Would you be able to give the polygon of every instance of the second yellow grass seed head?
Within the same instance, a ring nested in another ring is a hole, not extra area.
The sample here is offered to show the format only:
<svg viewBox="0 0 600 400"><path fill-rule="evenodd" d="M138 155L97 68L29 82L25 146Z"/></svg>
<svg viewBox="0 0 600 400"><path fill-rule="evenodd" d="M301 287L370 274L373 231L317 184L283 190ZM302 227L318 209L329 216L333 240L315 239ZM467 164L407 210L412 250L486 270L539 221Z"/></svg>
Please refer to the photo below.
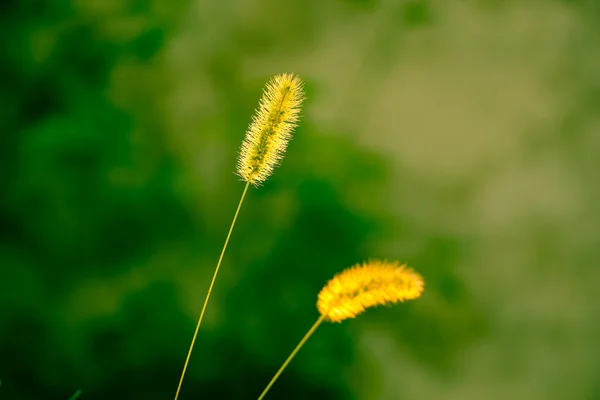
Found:
<svg viewBox="0 0 600 400"><path fill-rule="evenodd" d="M395 303L419 297L423 291L424 285L422 277L411 269L395 261L391 262L379 260L372 260L353 266L336 275L319 293L317 307L322 316L330 322L340 322L346 319L355 317L370 307Z"/></svg>
<svg viewBox="0 0 600 400"><path fill-rule="evenodd" d="M242 144L238 159L237 172L245 181L255 186L260 185L269 177L284 155L288 143L292 136L293 129L297 126L302 103L305 98L303 90L303 83L297 75L284 73L273 77L267 84L260 102L259 107L256 111Z"/></svg>

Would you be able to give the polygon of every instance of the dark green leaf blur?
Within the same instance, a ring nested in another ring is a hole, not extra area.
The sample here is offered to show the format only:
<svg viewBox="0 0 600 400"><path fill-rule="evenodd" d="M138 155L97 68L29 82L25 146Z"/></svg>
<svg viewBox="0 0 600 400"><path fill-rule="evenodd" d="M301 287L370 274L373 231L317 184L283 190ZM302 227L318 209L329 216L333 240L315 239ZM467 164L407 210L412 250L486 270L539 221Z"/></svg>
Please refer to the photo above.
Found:
<svg viewBox="0 0 600 400"><path fill-rule="evenodd" d="M305 81L307 95L301 120L281 165L261 188L250 188L227 249L179 399L256 399L278 368L317 318L317 292L337 271L373 257L404 261L424 276L426 289L421 299L374 309L341 324L322 324L277 381L265 399L405 400L558 400L600 400L600 207L600 2L544 0L472 1L428 0L149 0L2 0L0 12L0 400L65 400L77 394L79 400L173 399L192 335L220 252L244 185L235 174L237 153L265 83L277 73L295 72Z"/></svg>

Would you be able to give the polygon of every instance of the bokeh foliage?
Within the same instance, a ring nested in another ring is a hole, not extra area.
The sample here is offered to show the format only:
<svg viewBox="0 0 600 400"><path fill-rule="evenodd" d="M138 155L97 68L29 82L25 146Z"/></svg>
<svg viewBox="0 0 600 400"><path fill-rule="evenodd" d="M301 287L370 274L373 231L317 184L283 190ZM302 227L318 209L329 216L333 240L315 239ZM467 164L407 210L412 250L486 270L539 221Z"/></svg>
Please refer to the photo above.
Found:
<svg viewBox="0 0 600 400"><path fill-rule="evenodd" d="M65 399L81 387L83 399L163 399L173 396L198 313L243 185L234 174L237 151L264 82L275 73L295 71L307 81L305 113L283 163L264 187L250 191L233 235L184 384L182 398L254 399L317 316L315 305L318 290L335 273L370 256L404 260L426 277L424 298L395 307L372 310L353 321L322 326L274 386L268 397L289 399L512 398L545 399L598 398L600 308L595 300L600 276L596 267L600 258L600 133L600 15L597 1L362 1L154 1L6 0L0 6L0 128L0 399Z"/></svg>

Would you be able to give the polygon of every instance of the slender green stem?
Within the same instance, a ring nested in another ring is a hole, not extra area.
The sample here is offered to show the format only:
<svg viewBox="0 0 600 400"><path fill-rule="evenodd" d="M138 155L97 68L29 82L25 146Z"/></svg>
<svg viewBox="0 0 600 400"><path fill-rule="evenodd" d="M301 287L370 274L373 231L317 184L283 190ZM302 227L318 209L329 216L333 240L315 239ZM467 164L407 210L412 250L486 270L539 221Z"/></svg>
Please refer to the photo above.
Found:
<svg viewBox="0 0 600 400"><path fill-rule="evenodd" d="M69 400L75 400L80 396L82 392L81 390L77 390L70 398Z"/></svg>
<svg viewBox="0 0 600 400"><path fill-rule="evenodd" d="M290 362L292 359L308 339L325 319L325 315L322 315L315 323L306 334L282 365L275 375L269 383L258 399L258 400L262 400L268 391L282 372Z"/></svg>
<svg viewBox="0 0 600 400"><path fill-rule="evenodd" d="M228 233L221 253L211 281L207 295L205 299L204 303L190 346L183 369L175 397L175 400L177 400L181 389L182 384L189 361L197 336L211 293L226 249L233 229L246 194L249 187L249 181L245 187L233 219Z"/></svg>

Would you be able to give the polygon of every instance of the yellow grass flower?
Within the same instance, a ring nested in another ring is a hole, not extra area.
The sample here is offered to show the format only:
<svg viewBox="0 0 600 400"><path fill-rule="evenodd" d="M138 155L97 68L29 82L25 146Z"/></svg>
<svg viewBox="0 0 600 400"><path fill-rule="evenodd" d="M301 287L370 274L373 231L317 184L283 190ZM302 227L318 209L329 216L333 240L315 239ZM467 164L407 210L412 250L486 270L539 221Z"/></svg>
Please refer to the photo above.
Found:
<svg viewBox="0 0 600 400"><path fill-rule="evenodd" d="M257 186L268 178L277 164L282 158L292 134L293 129L298 121L301 104L304 99L303 86L302 82L295 74L283 74L273 77L268 83L241 147L237 168L238 175L242 177L246 183L231 224L209 286L184 364L175 396L175 400L178 400L182 385L201 324L226 250L235 224L250 184Z"/></svg>
<svg viewBox="0 0 600 400"><path fill-rule="evenodd" d="M404 264L378 260L371 260L362 264L358 264L345 270L329 281L319 294L318 298L317 307L321 315L301 340L276 373L257 400L263 400L269 390L300 349L323 321L340 322L346 319L355 317L369 307L394 303L419 297L423 291L424 285L422 277Z"/></svg>
<svg viewBox="0 0 600 400"><path fill-rule="evenodd" d="M293 74L284 73L273 77L267 84L260 102L259 107L256 111L242 144L238 159L237 172L245 181L255 186L259 185L269 177L284 155L287 145L292 136L293 129L297 126L302 103L305 97L303 91L303 84L299 77Z"/></svg>
<svg viewBox="0 0 600 400"><path fill-rule="evenodd" d="M369 307L394 303L416 298L420 296L424 287L422 277L407 267L396 262L391 262L376 260L372 260L361 265L359 264L344 271L334 277L319 293L317 307L322 316L330 322L340 322L346 319L355 317Z"/></svg>

